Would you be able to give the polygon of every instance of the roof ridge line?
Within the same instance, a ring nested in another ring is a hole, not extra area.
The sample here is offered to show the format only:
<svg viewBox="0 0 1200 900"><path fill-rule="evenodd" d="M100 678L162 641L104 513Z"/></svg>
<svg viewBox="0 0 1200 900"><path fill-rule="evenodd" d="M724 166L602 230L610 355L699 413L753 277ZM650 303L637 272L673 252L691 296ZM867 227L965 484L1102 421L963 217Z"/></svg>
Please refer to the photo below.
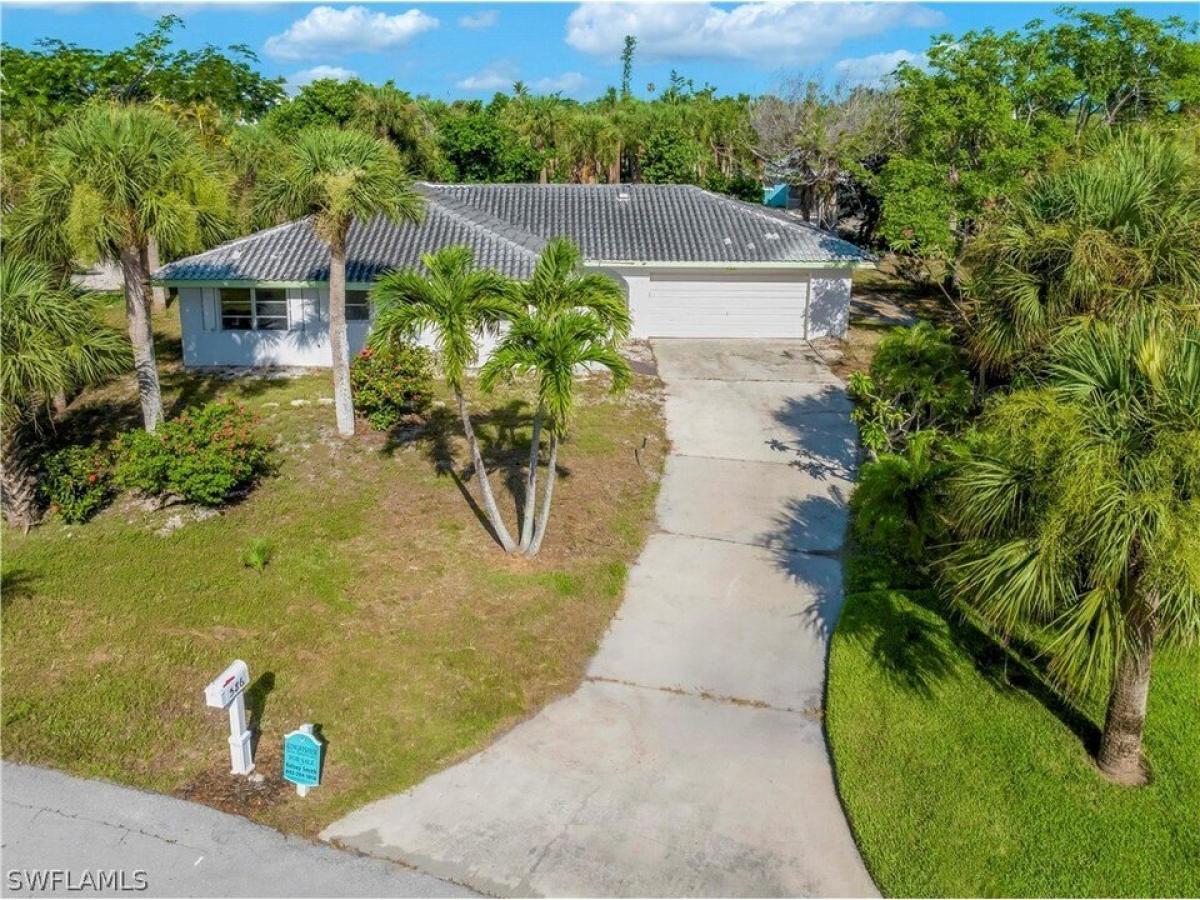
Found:
<svg viewBox="0 0 1200 900"><path fill-rule="evenodd" d="M261 237L305 222L313 218L313 213L289 221L253 232L247 235L224 242L191 257L184 257L189 259L204 255L219 250L227 249L250 240L255 240Z"/></svg>
<svg viewBox="0 0 1200 900"><path fill-rule="evenodd" d="M453 198L447 197L437 190L437 186L422 182L420 186L430 188L422 191L428 202L439 207L443 212L473 227L484 230L492 237L510 245L523 254L536 259L546 243L536 235L507 220ZM513 237L497 229L495 225L520 234L527 240L519 241Z"/></svg>
<svg viewBox="0 0 1200 900"><path fill-rule="evenodd" d="M809 223L790 218L782 218L763 211L750 202L731 197L714 192L697 185L687 185L687 187L712 197L726 204L745 211L767 221L792 227L805 232L815 232L831 236L838 240L844 240L837 235Z"/></svg>

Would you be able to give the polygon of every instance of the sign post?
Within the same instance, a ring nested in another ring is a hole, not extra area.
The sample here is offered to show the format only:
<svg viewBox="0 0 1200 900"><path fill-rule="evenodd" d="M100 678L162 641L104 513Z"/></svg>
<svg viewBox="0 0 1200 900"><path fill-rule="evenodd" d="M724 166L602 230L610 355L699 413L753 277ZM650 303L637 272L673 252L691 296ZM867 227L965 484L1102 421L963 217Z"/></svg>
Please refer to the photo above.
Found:
<svg viewBox="0 0 1200 900"><path fill-rule="evenodd" d="M320 784L324 747L323 743L315 736L313 724L305 723L298 730L288 733L284 738L283 778L297 786L297 794L302 797L307 796L309 789Z"/></svg>
<svg viewBox="0 0 1200 900"><path fill-rule="evenodd" d="M250 681L247 664L240 660L236 660L204 689L207 706L218 708L227 708L229 712L230 731L229 742L232 774L250 774L254 769L251 746L251 733L247 728L244 692Z"/></svg>

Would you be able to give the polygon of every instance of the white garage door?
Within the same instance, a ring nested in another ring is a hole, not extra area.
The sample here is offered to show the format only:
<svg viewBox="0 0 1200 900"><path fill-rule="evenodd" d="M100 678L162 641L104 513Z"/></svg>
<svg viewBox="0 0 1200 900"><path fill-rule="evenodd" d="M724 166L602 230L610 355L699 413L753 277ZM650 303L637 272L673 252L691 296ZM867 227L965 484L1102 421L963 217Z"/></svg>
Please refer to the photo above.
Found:
<svg viewBox="0 0 1200 900"><path fill-rule="evenodd" d="M689 275L655 274L651 276L646 293L632 308L636 334L647 337L803 338L808 286L807 277L801 274L781 276L757 276L739 273L714 273L701 276Z"/></svg>

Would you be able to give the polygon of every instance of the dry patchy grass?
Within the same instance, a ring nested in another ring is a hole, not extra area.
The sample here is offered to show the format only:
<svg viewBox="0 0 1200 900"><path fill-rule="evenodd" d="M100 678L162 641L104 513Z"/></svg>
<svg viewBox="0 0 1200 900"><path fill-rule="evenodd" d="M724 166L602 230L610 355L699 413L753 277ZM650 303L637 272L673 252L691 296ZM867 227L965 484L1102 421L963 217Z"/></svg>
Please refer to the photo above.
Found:
<svg viewBox="0 0 1200 900"><path fill-rule="evenodd" d="M587 383L571 437L560 452L560 479L546 544L535 562L504 557L463 495L477 492L474 480L463 481L464 446L452 416L440 408L423 432L338 439L334 433L328 374L229 380L182 372L168 361L164 381L169 409L224 396L239 398L261 416L260 428L275 438L280 466L245 501L160 537L159 531L180 509L148 510L124 497L86 526L49 522L26 536L5 532L3 654L5 756L206 800L273 825L310 834L355 806L406 787L468 753L576 684L621 598L627 569L647 534L665 445L657 380L640 375L630 395L613 400L600 380ZM202 705L202 685L236 656L251 666L250 709L260 736L259 767L277 773L281 735L305 721L318 723L328 743L325 783L305 800L269 787L254 797L229 788L225 715ZM472 399L493 477L509 522L515 522L513 487L529 446L528 409L521 389ZM65 428L70 433L109 435L139 419L130 378L76 400ZM243 564L243 551L257 538L271 543L272 559L261 574ZM169 319L161 350L172 356Z"/></svg>

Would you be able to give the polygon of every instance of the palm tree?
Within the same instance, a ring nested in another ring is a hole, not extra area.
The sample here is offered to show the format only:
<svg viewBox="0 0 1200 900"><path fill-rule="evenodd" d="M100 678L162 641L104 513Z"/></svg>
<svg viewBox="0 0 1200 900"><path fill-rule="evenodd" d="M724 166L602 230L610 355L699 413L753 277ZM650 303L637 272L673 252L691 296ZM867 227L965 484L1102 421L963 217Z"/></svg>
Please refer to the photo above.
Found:
<svg viewBox="0 0 1200 900"><path fill-rule="evenodd" d="M517 548L499 512L469 413L463 389L466 372L477 360L477 338L519 315L520 309L510 297L507 281L500 275L474 268L473 252L465 246L448 247L422 257L425 272L414 269L388 273L378 278L371 295L378 311L370 340L375 348L416 339L427 333L433 334L443 375L454 394L475 471L479 479L485 513L500 544L507 553Z"/></svg>
<svg viewBox="0 0 1200 900"><path fill-rule="evenodd" d="M90 105L49 137L43 168L21 209L15 211L10 233L17 246L36 252L38 247L60 247L64 240L81 261L119 260L123 273L127 321L145 427L152 432L162 418L162 401L156 366L150 315L145 290L149 277L146 262L151 241L168 254L201 250L226 235L228 228L228 194L207 156L191 136L161 112L144 107L109 104Z"/></svg>
<svg viewBox="0 0 1200 900"><path fill-rule="evenodd" d="M130 349L120 333L102 324L95 296L68 287L60 289L48 268L39 262L6 254L0 265L0 388L0 478L4 514L10 525L27 529L36 521L36 478L28 444L30 430L36 427L38 415L60 394L127 369Z"/></svg>
<svg viewBox="0 0 1200 900"><path fill-rule="evenodd" d="M227 143L220 154L222 162L232 177L232 194L233 206L239 229L243 233L264 228L277 223L275 217L264 215L254 207L258 183L271 171L279 166L285 148L276 135L268 128L260 124L237 125L231 132Z"/></svg>
<svg viewBox="0 0 1200 900"><path fill-rule="evenodd" d="M1001 212L976 238L965 262L973 273L964 288L975 302L977 318L969 344L984 368L1003 374L1046 348L1063 325L1080 316L1123 322L1151 307L1167 307L1196 318L1200 283L1200 158L1180 139L1140 128L1108 139L1085 161L1039 179L1026 195Z"/></svg>
<svg viewBox="0 0 1200 900"><path fill-rule="evenodd" d="M499 380L530 373L537 378L537 405L533 423L519 549L529 556L537 555L545 534L556 477L558 445L568 426L575 399L575 379L581 367L601 366L612 373L614 393L625 389L631 377L630 369L615 347L630 331L630 318L621 286L605 275L581 272L581 253L573 243L561 238L550 241L542 252L531 280L515 284L509 293L522 311L480 372L480 385L490 391ZM551 436L546 485L540 515L536 509L538 464L542 429L548 423Z"/></svg>
<svg viewBox="0 0 1200 900"><path fill-rule="evenodd" d="M350 122L352 126L390 142L395 146L408 170L424 177L431 177L436 174L441 158L434 127L425 112L408 93L400 90L390 81L382 85L365 85L356 99Z"/></svg>
<svg viewBox="0 0 1200 900"><path fill-rule="evenodd" d="M354 434L354 415L349 376L349 354L345 308L347 236L354 219L365 222L378 214L397 222L419 222L423 211L423 199L414 189L395 148L379 138L357 131L326 128L304 130L285 153L281 166L265 174L259 189L258 208L263 215L293 217L312 215L315 232L330 249L329 291L331 348L335 403L338 432L345 437Z"/></svg>
<svg viewBox="0 0 1200 900"><path fill-rule="evenodd" d="M1141 748L1154 648L1164 640L1196 641L1200 627L1200 328L1173 326L1169 315L1139 316L1122 326L1104 323L1083 326L1059 343L1040 387L1016 391L990 407L972 452L951 480L951 518L961 543L948 558L946 577L955 597L1005 634L1021 634L1041 644L1050 660L1049 670L1062 686L1077 691L1108 685L1108 702L1097 763L1110 778L1126 784L1146 780Z"/></svg>

